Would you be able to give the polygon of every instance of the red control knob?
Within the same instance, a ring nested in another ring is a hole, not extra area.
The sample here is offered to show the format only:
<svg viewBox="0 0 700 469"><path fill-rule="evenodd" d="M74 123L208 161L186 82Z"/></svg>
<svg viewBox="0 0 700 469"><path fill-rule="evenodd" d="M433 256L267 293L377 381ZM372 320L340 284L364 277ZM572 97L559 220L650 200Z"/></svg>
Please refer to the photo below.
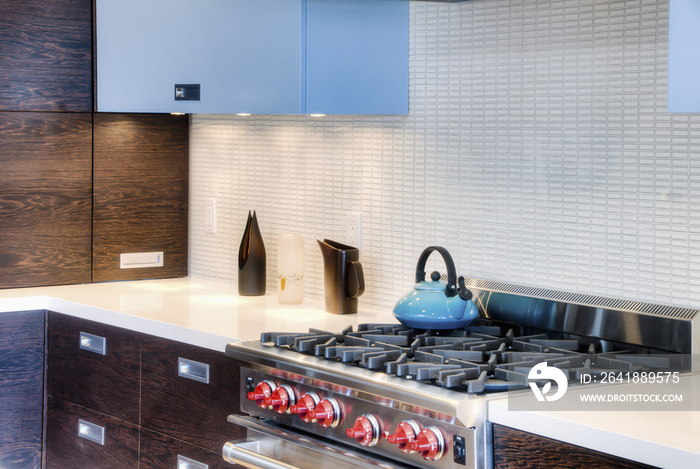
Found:
<svg viewBox="0 0 700 469"><path fill-rule="evenodd" d="M411 453L414 451L410 449L410 444L415 440L420 431L420 428L416 422L412 420L406 420L399 423L394 433L386 436L387 441L391 444L397 445L400 450L405 453Z"/></svg>
<svg viewBox="0 0 700 469"><path fill-rule="evenodd" d="M264 380L257 384L255 390L247 393L248 400L255 401L258 406L264 409L269 406L264 403L265 399L271 396L272 392L276 389L276 385L270 381Z"/></svg>
<svg viewBox="0 0 700 469"><path fill-rule="evenodd" d="M424 459L430 461L439 459L445 454L445 440L440 430L436 427L431 426L424 429L419 433L415 441L410 443L410 449L413 451L419 452Z"/></svg>
<svg viewBox="0 0 700 469"><path fill-rule="evenodd" d="M309 411L308 414L311 418L316 420L323 428L336 428L340 422L342 417L340 407L337 401L331 396L320 401L314 409Z"/></svg>
<svg viewBox="0 0 700 469"><path fill-rule="evenodd" d="M373 446L377 444L380 439L381 433L381 429L378 421L374 415L370 414L364 414L356 419L353 426L345 431L348 437L356 439L362 446Z"/></svg>
<svg viewBox="0 0 700 469"><path fill-rule="evenodd" d="M310 414L311 411L315 409L320 400L319 395L311 391L304 394L299 400L298 404L290 406L290 412L293 414L297 414L304 422L309 423L313 421L314 419Z"/></svg>
<svg viewBox="0 0 700 469"><path fill-rule="evenodd" d="M272 392L272 393L269 397L265 398L263 402L265 406L270 407L279 414L290 413L290 406L296 402L296 395L293 389L289 385L283 384Z"/></svg>

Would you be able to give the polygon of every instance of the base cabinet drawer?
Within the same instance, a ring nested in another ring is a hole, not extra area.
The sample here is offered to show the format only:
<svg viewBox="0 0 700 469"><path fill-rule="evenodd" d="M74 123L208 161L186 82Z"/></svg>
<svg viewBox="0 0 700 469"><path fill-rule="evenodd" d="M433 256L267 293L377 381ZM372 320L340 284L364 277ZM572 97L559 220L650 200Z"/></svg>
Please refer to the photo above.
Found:
<svg viewBox="0 0 700 469"><path fill-rule="evenodd" d="M137 424L139 420L140 334L127 330L99 323L52 312L48 313L48 394Z"/></svg>
<svg viewBox="0 0 700 469"><path fill-rule="evenodd" d="M557 469L656 469L651 466L555 440L500 425L494 425L494 469L546 468Z"/></svg>
<svg viewBox="0 0 700 469"><path fill-rule="evenodd" d="M63 400L49 397L47 404L46 463L46 469L132 469L138 467L139 429L137 425L123 421Z"/></svg>
<svg viewBox="0 0 700 469"><path fill-rule="evenodd" d="M227 422L228 415L238 412L240 399L239 384L239 368L235 361L227 357L224 353L150 336L143 336L142 348L141 426L219 453L226 441L245 437L245 430Z"/></svg>
<svg viewBox="0 0 700 469"><path fill-rule="evenodd" d="M221 453L207 450L189 443L152 431L141 429L141 435L139 469L232 469L231 465L222 460Z"/></svg>

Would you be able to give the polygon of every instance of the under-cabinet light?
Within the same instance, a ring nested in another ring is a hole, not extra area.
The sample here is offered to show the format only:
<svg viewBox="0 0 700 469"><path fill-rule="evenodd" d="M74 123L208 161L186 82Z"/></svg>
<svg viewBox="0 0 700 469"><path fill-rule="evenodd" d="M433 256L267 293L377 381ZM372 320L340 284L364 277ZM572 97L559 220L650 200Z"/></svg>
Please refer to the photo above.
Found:
<svg viewBox="0 0 700 469"><path fill-rule="evenodd" d="M325 114L309 114L310 117L324 117L327 115Z"/></svg>
<svg viewBox="0 0 700 469"><path fill-rule="evenodd" d="M251 114L249 113L236 113L237 116L245 117L247 116L251 116Z"/></svg>

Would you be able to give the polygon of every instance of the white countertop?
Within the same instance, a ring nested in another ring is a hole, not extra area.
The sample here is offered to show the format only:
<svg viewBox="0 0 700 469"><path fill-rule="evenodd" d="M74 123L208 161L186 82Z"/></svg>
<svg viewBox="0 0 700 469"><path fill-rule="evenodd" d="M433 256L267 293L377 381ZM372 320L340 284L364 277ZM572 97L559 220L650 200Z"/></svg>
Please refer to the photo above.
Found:
<svg viewBox="0 0 700 469"><path fill-rule="evenodd" d="M525 391L508 397L488 401L487 418L491 422L527 432L657 467L668 469L700 468L700 410L670 411L637 410L633 411L586 411L584 406L575 411L551 411L513 410L513 407L527 407L526 400L533 397L521 395ZM662 394L678 393L679 389L683 389L683 402L688 404L688 408L700 409L700 374L681 375L682 385L659 385L655 392ZM597 388L603 393L622 394L637 394L640 388L632 384L622 384ZM566 393L583 393L585 387L570 389ZM645 405L639 404L638 408L643 409ZM512 402L509 409L509 398Z"/></svg>
<svg viewBox="0 0 700 469"><path fill-rule="evenodd" d="M262 331L306 331L313 328L336 332L351 324L355 329L359 323L397 323L390 311L363 310L360 302L360 312L355 315L335 315L325 312L322 300L305 300L301 305L279 305L275 291L260 297L240 297L234 285L192 278L133 281L0 290L0 312L46 309L220 351L224 350L227 343L239 340L258 340ZM664 468L679 468L700 467L700 411L672 412L589 412L579 411L557 412L509 411L508 398L493 398L487 404L487 418L492 422L602 452ZM695 409L700 409L700 375L686 376L695 390Z"/></svg>
<svg viewBox="0 0 700 469"><path fill-rule="evenodd" d="M360 298L360 313L353 315L336 315L325 312L323 300L306 300L300 305L280 305L275 291L259 297L243 297L238 295L236 285L192 278L132 281L0 290L0 312L46 309L224 352L226 343L241 340L259 340L262 331L284 331L305 332L312 328L337 332L350 325L368 322L397 323L390 311L363 310Z"/></svg>

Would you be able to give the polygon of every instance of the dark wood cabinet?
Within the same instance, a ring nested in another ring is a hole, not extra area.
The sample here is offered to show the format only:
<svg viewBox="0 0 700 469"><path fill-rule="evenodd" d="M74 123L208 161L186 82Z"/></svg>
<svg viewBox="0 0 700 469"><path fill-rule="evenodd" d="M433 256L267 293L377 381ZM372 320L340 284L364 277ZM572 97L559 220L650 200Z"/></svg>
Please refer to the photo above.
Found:
<svg viewBox="0 0 700 469"><path fill-rule="evenodd" d="M133 280L137 279L178 277L187 276L189 119L185 116L121 114L94 114L94 204L93 227L93 281ZM160 267L120 269L120 253L164 252L164 265Z"/></svg>
<svg viewBox="0 0 700 469"><path fill-rule="evenodd" d="M137 425L110 416L60 399L49 397L47 405L47 421L46 468L51 469L130 469L138 467L139 435L140 430ZM100 430L103 438L99 441Z"/></svg>
<svg viewBox="0 0 700 469"><path fill-rule="evenodd" d="M155 432L144 429L141 432L140 448L139 469L171 469L178 468L178 458L186 458L201 464L207 465L209 469L232 469L232 465L223 461L220 448L216 452L207 450L192 444Z"/></svg>
<svg viewBox="0 0 700 469"><path fill-rule="evenodd" d="M187 275L188 169L188 118L163 115L93 114L93 0L42 0L18 1L0 0L0 234L0 288L88 283L94 281L181 277ZM164 266L155 268L120 269L119 253L164 252Z"/></svg>
<svg viewBox="0 0 700 469"><path fill-rule="evenodd" d="M128 455L132 449L131 436L133 427L137 429L136 438L141 468L179 467L175 464L177 455L207 464L211 468L222 467L221 449L226 441L245 438L245 430L227 421L227 416L240 410L239 365L224 353L53 312L48 312L48 354L47 379L50 404L47 427L48 469L63 469L67 467L137 467L133 466L99 466L91 463L121 451ZM119 442L110 448L96 447L94 442L78 436L76 422L89 414L99 427L102 421L116 428ZM61 465L73 456L84 465ZM104 356L100 353L104 345L106 349Z"/></svg>
<svg viewBox="0 0 700 469"><path fill-rule="evenodd" d="M91 112L93 108L92 37L92 0L80 0L22 1L0 0L0 84L0 110L23 111L50 111Z"/></svg>
<svg viewBox="0 0 700 469"><path fill-rule="evenodd" d="M214 451L220 451L226 441L244 437L239 427L227 422L228 415L237 412L240 407L239 398L239 369L235 362L223 353L151 336L144 336L142 348L142 405L141 422L143 426ZM185 367L196 368L193 372L195 378L203 375L202 368L208 367L208 382L197 381L180 372L180 358L191 362L191 366L183 362Z"/></svg>
<svg viewBox="0 0 700 469"><path fill-rule="evenodd" d="M14 313L0 313L0 466L4 469L18 469L37 468L41 466L42 443L44 348L44 311L30 311Z"/></svg>
<svg viewBox="0 0 700 469"><path fill-rule="evenodd" d="M139 424L140 372L140 334L131 331L61 314L50 312L48 316L48 378L47 382L49 395L99 411L129 422ZM95 340L104 339L106 348L104 354L93 350L81 348L81 338L87 332L87 340Z"/></svg>
<svg viewBox="0 0 700 469"><path fill-rule="evenodd" d="M0 234L0 287L16 287L82 283L91 282L92 156L92 124L90 114L0 112Z"/></svg>
<svg viewBox="0 0 700 469"><path fill-rule="evenodd" d="M494 445L494 469L537 469L541 468L558 469L654 469L654 467L602 453L585 448L499 425L494 425L493 431Z"/></svg>

